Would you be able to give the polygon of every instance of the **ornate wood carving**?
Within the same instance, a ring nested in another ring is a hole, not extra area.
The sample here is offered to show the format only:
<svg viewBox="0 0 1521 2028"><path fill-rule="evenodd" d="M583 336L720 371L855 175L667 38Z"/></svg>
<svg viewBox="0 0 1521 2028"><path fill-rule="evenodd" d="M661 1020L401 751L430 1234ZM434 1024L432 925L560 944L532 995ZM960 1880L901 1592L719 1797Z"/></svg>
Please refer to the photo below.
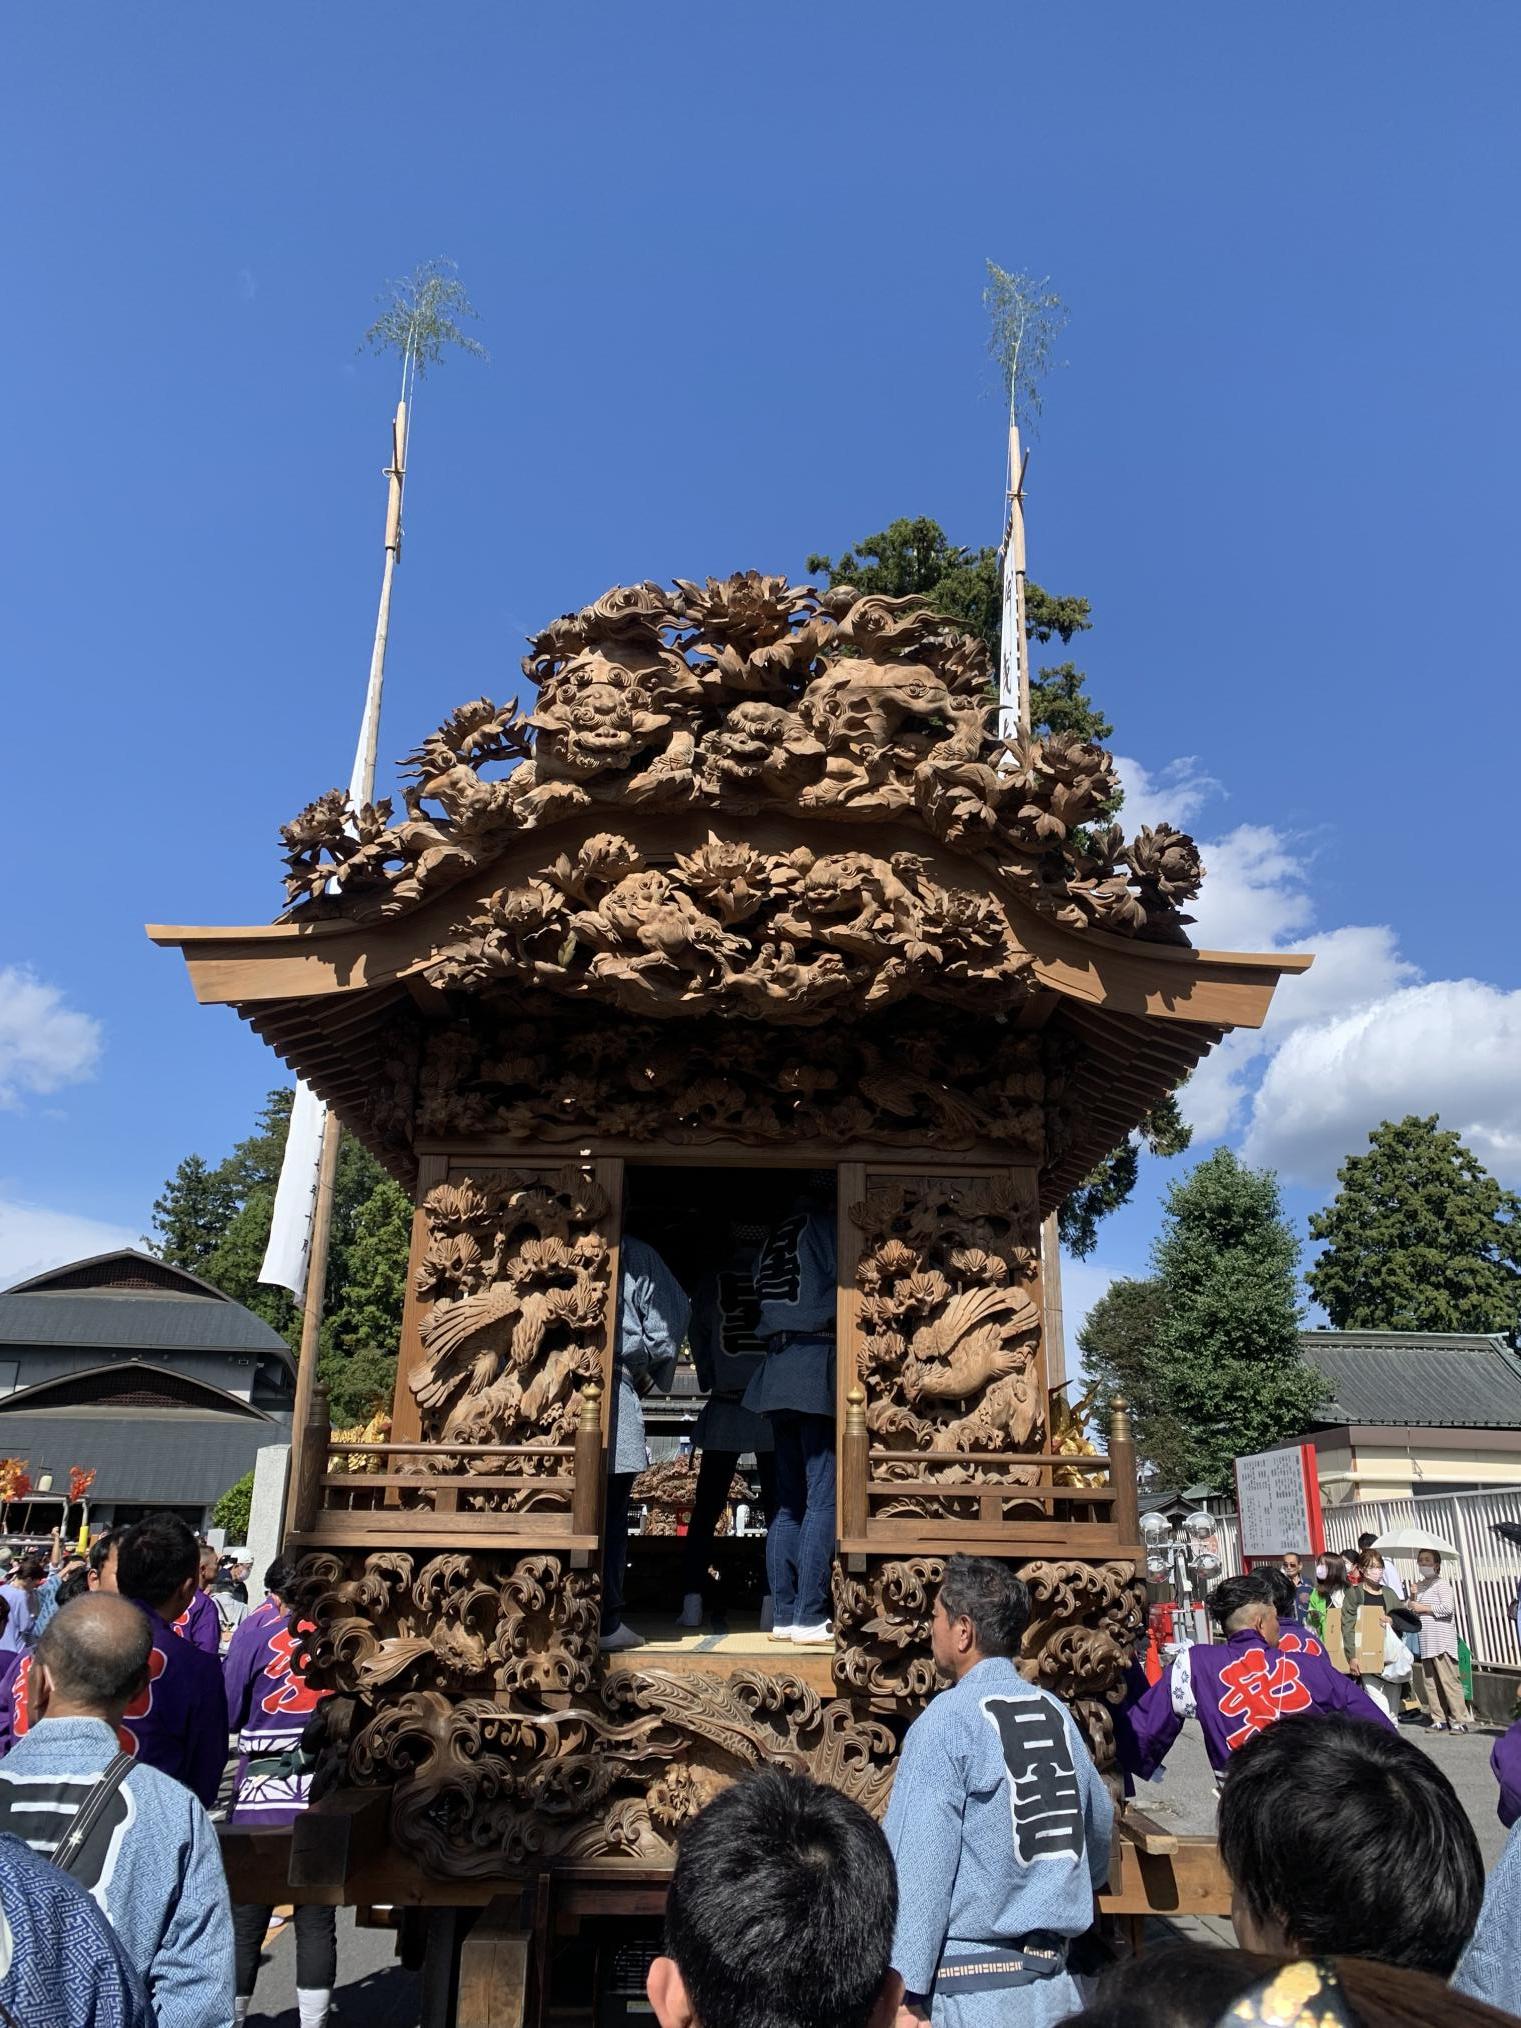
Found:
<svg viewBox="0 0 1521 2028"><path fill-rule="evenodd" d="M610 1270L607 1197L586 1168L568 1168L513 1172L438 1185L425 1196L428 1243L416 1279L416 1296L433 1307L420 1333L425 1356L410 1371L407 1383L419 1406L424 1441L560 1446L573 1441L577 1389L586 1381L602 1381ZM512 1460L511 1472L545 1480L545 1484L481 1495L478 1501L510 1512L569 1503L568 1459ZM503 1476L504 1460L487 1458L469 1463L475 1476Z"/></svg>
<svg viewBox="0 0 1521 2028"><path fill-rule="evenodd" d="M322 1552L302 1559L298 1585L302 1614L315 1626L305 1645L309 1674L319 1687L362 1700L434 1690L456 1695L506 1694L531 1700L560 1701L589 1689L598 1652L599 1578L569 1568L556 1556L446 1553L426 1557L388 1550L357 1558Z"/></svg>
<svg viewBox="0 0 1521 2028"><path fill-rule="evenodd" d="M1019 1473L989 1472L976 1459L1038 1448L1045 1424L1037 1359L1041 1315L1026 1286L1039 1269L1036 1217L1011 1175L997 1173L958 1178L884 1174L869 1177L865 1200L849 1209L864 1239L855 1277L859 1293L860 1377L867 1394L867 1422L875 1451L923 1453L923 1462L873 1458L873 1478L933 1479L948 1487L989 1482L1020 1484ZM881 1506L882 1515L960 1515L966 1505L948 1497L913 1496Z"/></svg>
<svg viewBox="0 0 1521 2028"><path fill-rule="evenodd" d="M1005 887L1069 925L1179 942L1201 871L1193 840L1165 825L1131 840L1104 819L1117 785L1110 756L1068 734L1007 746L995 737L986 650L920 602L820 590L752 572L716 581L621 587L540 633L522 667L539 688L531 714L481 698L462 707L409 757L404 818L394 824L388 800L351 812L340 790L321 797L285 828L288 898L303 913L392 914L490 864L512 837L601 804L750 813L777 807L809 820L891 821L915 825L951 849L980 859ZM584 906L599 957L642 956L646 987L656 985L662 960L709 989L727 975L735 940L722 911L775 873L710 862L663 887L651 877L608 912L601 895ZM851 877L840 866L776 899L811 927L822 909L836 925L869 908L964 931L959 906L934 903L894 858L870 861L855 903L840 898ZM505 898L502 931L532 941L536 907L557 907L528 886ZM628 911L651 920L642 946L625 951ZM753 980L751 991L763 998L775 981Z"/></svg>
<svg viewBox="0 0 1521 2028"><path fill-rule="evenodd" d="M798 1677L756 1669L722 1678L620 1667L608 1673L597 1694L553 1715L515 1708L483 1698L452 1699L437 1691L410 1691L360 1724L347 1750L348 1777L360 1785L393 1783L392 1840L436 1878L478 1878L545 1860L672 1862L677 1832L715 1793L754 1767L777 1764L807 1771L881 1814L890 1788L893 1735L883 1723L858 1717L844 1701L823 1702Z"/></svg>
<svg viewBox="0 0 1521 2028"><path fill-rule="evenodd" d="M800 1028L701 1017L673 1033L667 1024L562 1008L552 1021L535 1017L505 997L472 1000L468 1018L441 1025L406 1016L369 1102L370 1122L395 1145L410 1145L413 1136L455 1140L491 1134L538 1142L584 1141L591 1134L699 1146L721 1141L773 1146L804 1140L835 1147L870 1141L922 1143L949 1152L988 1140L1037 1162L1062 1128L1056 1109L1064 1084L1046 1037L1018 1033L997 1019L966 1018L949 1027L941 1013L903 1008L888 1025L870 1019Z"/></svg>
<svg viewBox="0 0 1521 2028"><path fill-rule="evenodd" d="M1145 1585L1131 1562L1031 1561L1019 1571L1031 1591L1031 1615L1019 1659L1022 1674L1070 1703L1101 1771L1114 1766L1112 1709L1124 1696L1126 1671L1145 1620ZM934 1693L936 1679L930 1649L930 1615L944 1567L943 1559L924 1557L875 1561L863 1577L836 1570L834 1597L837 1639L834 1675L840 1691L877 1711L912 1719Z"/></svg>
<svg viewBox="0 0 1521 2028"><path fill-rule="evenodd" d="M682 1514L690 1510L696 1495L698 1472L695 1458L675 1458L650 1466L633 1481L631 1500L648 1508L643 1533L650 1535L675 1536ZM738 1472L732 1478L725 1507L720 1512L714 1534L725 1535L732 1525L734 1506L752 1500L752 1492Z"/></svg>

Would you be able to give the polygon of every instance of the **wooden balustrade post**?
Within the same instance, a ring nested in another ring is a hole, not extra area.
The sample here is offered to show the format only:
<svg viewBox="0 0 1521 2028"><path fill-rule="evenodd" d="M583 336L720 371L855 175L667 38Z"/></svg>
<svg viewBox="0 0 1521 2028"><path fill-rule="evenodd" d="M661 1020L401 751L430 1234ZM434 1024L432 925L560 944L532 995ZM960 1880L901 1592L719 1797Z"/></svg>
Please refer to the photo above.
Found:
<svg viewBox="0 0 1521 2028"><path fill-rule="evenodd" d="M868 1434L865 1411L866 1394L857 1379L847 1392L845 1421L840 1458L840 1533L843 1538L859 1540L867 1535L869 1515L868 1478L869 1471Z"/></svg>
<svg viewBox="0 0 1521 2028"><path fill-rule="evenodd" d="M331 1422L328 1388L320 1379L312 1387L307 1418L299 1433L288 1525L293 1533L304 1533L314 1530L322 1502L322 1479L328 1468Z"/></svg>
<svg viewBox="0 0 1521 2028"><path fill-rule="evenodd" d="M1136 1457L1128 1405L1122 1397L1112 1399L1107 1449L1111 1484L1115 1497L1111 1513L1121 1541L1133 1544L1140 1541L1140 1517Z"/></svg>
<svg viewBox="0 0 1521 2028"><path fill-rule="evenodd" d="M601 1533L605 1474L603 1464L601 1425L601 1387L597 1381L588 1381L583 1388L574 1439L572 1498L572 1532L579 1536L597 1536Z"/></svg>

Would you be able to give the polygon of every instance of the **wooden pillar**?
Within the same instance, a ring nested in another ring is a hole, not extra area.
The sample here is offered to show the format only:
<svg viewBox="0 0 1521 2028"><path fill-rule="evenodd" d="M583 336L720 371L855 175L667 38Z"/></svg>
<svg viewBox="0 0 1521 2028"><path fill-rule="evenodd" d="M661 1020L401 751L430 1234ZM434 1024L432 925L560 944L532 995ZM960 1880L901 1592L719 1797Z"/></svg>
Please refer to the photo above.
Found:
<svg viewBox="0 0 1521 2028"><path fill-rule="evenodd" d="M1128 1407L1123 1398L1117 1397L1112 1400L1107 1450L1111 1484L1116 1496L1112 1512L1122 1543L1137 1543L1140 1539L1140 1523L1136 1457Z"/></svg>
<svg viewBox="0 0 1521 2028"><path fill-rule="evenodd" d="M848 1389L846 1414L840 1454L840 1480L838 1526L841 1537L859 1542L866 1536L869 1516L868 1485L869 1461L864 1389L857 1379Z"/></svg>
<svg viewBox="0 0 1521 2028"><path fill-rule="evenodd" d="M605 1476L602 1437L602 1389L595 1381L583 1387L574 1441L571 1533L582 1536L595 1536L601 1533Z"/></svg>
<svg viewBox="0 0 1521 2028"><path fill-rule="evenodd" d="M317 1379L312 1386L305 1425L294 1433L296 1440L288 1516L289 1531L297 1533L310 1532L315 1526L322 1502L322 1478L327 1470L331 1432L329 1396L326 1384Z"/></svg>
<svg viewBox="0 0 1521 2028"><path fill-rule="evenodd" d="M1067 1373L1058 1215L1054 1211L1043 1220L1041 1228L1042 1306L1043 1341L1046 1387L1052 1391L1062 1388L1067 1380Z"/></svg>

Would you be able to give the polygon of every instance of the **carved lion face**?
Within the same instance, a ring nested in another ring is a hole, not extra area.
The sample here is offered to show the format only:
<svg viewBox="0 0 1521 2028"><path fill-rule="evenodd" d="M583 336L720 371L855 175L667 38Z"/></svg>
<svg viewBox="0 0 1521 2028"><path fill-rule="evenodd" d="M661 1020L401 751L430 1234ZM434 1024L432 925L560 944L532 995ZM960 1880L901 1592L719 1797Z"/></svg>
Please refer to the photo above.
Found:
<svg viewBox="0 0 1521 2028"><path fill-rule="evenodd" d="M952 700L944 682L923 664L896 666L859 661L840 664L811 685L800 700L799 712L805 724L834 750L872 750L889 746L906 747L918 755L945 737L945 723L953 710Z"/></svg>
<svg viewBox="0 0 1521 2028"><path fill-rule="evenodd" d="M653 699L643 678L597 653L579 658L545 686L537 711L526 720L538 734L536 757L540 774L585 780L610 770L623 770L670 725L669 715L653 709Z"/></svg>

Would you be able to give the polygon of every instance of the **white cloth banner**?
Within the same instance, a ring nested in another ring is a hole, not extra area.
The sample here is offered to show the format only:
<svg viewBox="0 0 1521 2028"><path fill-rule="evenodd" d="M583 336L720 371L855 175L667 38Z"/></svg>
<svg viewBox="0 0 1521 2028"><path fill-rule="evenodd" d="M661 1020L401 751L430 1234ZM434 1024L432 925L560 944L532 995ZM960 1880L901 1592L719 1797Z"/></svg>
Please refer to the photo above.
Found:
<svg viewBox="0 0 1521 2028"><path fill-rule="evenodd" d="M303 1081L297 1081L288 1135L276 1196L269 1239L258 1281L288 1288L299 1306L304 1300L320 1160L327 1108Z"/></svg>

